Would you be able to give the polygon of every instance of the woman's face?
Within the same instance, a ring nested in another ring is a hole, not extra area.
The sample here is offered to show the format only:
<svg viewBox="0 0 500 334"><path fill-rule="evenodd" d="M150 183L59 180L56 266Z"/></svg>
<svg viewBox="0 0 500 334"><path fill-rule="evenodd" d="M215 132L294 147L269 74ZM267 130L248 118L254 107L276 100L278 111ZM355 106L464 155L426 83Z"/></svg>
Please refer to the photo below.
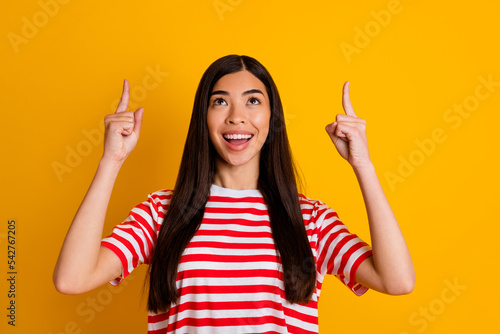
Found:
<svg viewBox="0 0 500 334"><path fill-rule="evenodd" d="M261 149L267 138L271 113L270 108L269 98L264 84L249 71L244 70L226 75L219 79L214 86L210 98L207 116L207 122L210 138L220 158L227 163L234 166L241 166L250 162L258 165Z"/></svg>

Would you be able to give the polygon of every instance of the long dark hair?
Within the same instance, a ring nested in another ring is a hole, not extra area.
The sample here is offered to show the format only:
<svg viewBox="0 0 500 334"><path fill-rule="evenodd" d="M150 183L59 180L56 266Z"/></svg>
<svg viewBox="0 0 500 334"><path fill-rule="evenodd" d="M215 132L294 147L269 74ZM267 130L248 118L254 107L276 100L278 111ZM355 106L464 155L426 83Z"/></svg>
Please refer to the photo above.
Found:
<svg viewBox="0 0 500 334"><path fill-rule="evenodd" d="M261 149L258 188L262 194L268 209L273 238L283 268L285 293L286 298L290 303L307 302L310 298L316 285L316 273L313 254L307 236L300 208L297 188L296 171L292 158L284 121L283 109L276 85L266 68L255 59L247 56L229 55L217 60L208 67L201 79L196 92L192 115L178 175L172 197L159 234L150 264L148 310L157 313L170 309L171 305L177 303L179 296L176 286L177 271L182 253L200 226L208 199L215 170L215 162L216 152L210 140L207 124L207 113L210 95L216 82L225 75L244 70L249 71L265 85L270 100L271 114L268 138Z"/></svg>

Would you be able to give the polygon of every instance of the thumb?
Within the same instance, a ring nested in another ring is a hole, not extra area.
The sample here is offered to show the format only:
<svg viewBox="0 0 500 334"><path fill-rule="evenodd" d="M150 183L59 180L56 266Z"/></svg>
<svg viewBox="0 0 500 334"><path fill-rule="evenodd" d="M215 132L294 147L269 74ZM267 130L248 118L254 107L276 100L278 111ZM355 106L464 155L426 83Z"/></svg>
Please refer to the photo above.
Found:
<svg viewBox="0 0 500 334"><path fill-rule="evenodd" d="M135 125L134 123L134 128L133 132L139 137L142 123L143 119L144 108L142 107L136 110L134 114L134 119Z"/></svg>
<svg viewBox="0 0 500 334"><path fill-rule="evenodd" d="M334 135L335 137L335 130L337 126L337 122L335 120L335 122L328 124L325 128L325 129L328 134L332 139L333 140Z"/></svg>

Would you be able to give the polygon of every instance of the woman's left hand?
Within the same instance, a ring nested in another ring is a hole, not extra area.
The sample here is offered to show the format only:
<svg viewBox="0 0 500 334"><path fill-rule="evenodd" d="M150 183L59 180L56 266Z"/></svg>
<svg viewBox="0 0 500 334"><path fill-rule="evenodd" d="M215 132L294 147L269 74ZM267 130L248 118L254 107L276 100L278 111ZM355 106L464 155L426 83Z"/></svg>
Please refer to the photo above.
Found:
<svg viewBox="0 0 500 334"><path fill-rule="evenodd" d="M349 82L346 82L343 87L343 96L342 103L345 114L337 114L335 122L328 124L325 128L337 150L342 157L348 161L353 168L358 168L372 165L368 150L368 146L366 132L366 121L356 116L351 103L349 93Z"/></svg>

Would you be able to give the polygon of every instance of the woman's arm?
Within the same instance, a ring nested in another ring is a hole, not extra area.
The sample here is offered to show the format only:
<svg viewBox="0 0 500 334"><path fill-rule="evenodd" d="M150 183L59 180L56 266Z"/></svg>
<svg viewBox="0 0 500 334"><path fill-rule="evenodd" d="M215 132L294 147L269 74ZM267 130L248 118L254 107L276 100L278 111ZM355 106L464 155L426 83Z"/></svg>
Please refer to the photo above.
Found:
<svg viewBox="0 0 500 334"><path fill-rule="evenodd" d="M61 249L53 274L53 281L56 288L60 293L75 294L87 292L121 275L121 262L113 252L104 247L100 247L105 217L109 201L115 181L122 164L134 148L138 139L142 122L143 108L139 108L136 112L127 111L129 96L129 85L125 79L122 97L115 114L107 115L105 119L105 133L104 152L93 180L70 226Z"/></svg>
<svg viewBox="0 0 500 334"><path fill-rule="evenodd" d="M358 267L355 280L359 283L381 292L394 295L407 294L412 291L415 283L415 272L408 248L397 221L383 191L373 166L355 170L355 171L363 196L368 217L373 254Z"/></svg>
<svg viewBox="0 0 500 334"><path fill-rule="evenodd" d="M384 193L368 153L368 147L366 135L366 122L356 116L351 104L349 94L349 85L347 81L343 89L343 104L345 115L341 114L337 115L336 122L327 125L326 130L341 156L345 158L352 166L358 180L364 200L368 218L372 245L373 256L366 259L358 268L356 274L356 282L378 291L389 294L397 295L410 293L413 289L415 282L415 273L409 251L397 221Z"/></svg>

